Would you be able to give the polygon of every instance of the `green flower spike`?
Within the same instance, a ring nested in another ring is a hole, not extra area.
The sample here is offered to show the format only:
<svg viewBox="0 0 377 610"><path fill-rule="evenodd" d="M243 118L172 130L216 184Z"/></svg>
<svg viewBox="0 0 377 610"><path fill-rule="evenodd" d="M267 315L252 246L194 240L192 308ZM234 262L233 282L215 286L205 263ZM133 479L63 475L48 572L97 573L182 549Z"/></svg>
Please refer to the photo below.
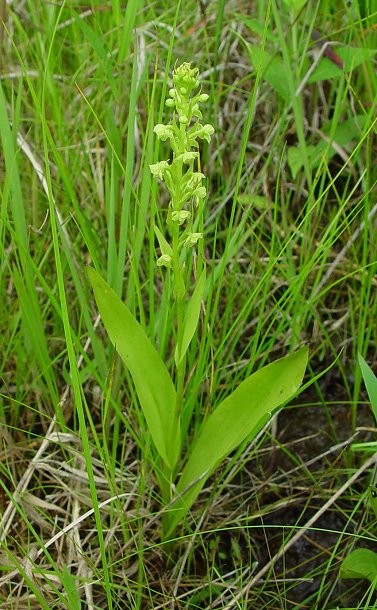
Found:
<svg viewBox="0 0 377 610"><path fill-rule="evenodd" d="M199 91L198 68L192 68L190 63L183 63L173 71L173 87L169 91L169 96L165 104L173 113L172 123L166 125L158 123L153 130L162 142L168 141L173 154L170 162L163 160L150 166L151 172L154 176L163 181L170 195L170 200L167 221L171 237L171 254L164 251L158 260L158 265L172 268L174 276L174 290L176 298L183 298L186 291L184 277L185 255L180 251L196 244L202 234L196 231L202 210L199 206L205 199L207 192L204 185L205 175L200 171L199 140L209 141L215 130L212 125L199 123L202 116L199 106L208 100L209 96Z"/></svg>

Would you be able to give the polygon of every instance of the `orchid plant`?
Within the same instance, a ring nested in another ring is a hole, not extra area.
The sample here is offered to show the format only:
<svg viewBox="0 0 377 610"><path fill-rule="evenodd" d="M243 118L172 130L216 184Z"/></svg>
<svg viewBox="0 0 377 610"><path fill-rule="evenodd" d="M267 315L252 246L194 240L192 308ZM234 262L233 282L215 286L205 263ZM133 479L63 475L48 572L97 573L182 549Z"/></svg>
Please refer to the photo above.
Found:
<svg viewBox="0 0 377 610"><path fill-rule="evenodd" d="M170 539L196 499L208 478L225 458L245 440L254 437L269 420L272 413L295 394L301 385L307 362L308 351L306 346L259 369L242 382L201 421L193 438L182 438L181 416L185 403L186 355L195 334L198 330L202 302L206 300L208 284L202 246L199 252L193 291L187 290L191 279L192 248L203 242L203 215L207 192L204 175L201 170L199 144L203 140L209 143L214 131L213 125L201 123L202 115L200 108L208 99L208 95L201 92L198 69L191 67L191 63L184 63L174 69L173 80L166 106L172 113L172 123L155 125L154 132L160 140L169 144L171 151L171 158L158 161L150 166L152 174L165 185L170 196L166 221L166 231L153 227L160 248L156 264L164 267L173 277L171 298L174 306L175 327L171 329L174 342L174 370L170 371L136 318L102 277L91 267L88 272L102 320L111 340L131 375L157 458L155 474L160 486L162 501L166 509L162 524L162 539Z"/></svg>

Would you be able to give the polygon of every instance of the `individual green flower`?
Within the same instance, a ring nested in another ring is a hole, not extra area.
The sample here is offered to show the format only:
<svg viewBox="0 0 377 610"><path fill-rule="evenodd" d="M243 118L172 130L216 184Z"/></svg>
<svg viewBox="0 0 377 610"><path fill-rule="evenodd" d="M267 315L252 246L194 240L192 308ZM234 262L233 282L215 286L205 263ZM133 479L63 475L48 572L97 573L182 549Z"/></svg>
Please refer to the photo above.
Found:
<svg viewBox="0 0 377 610"><path fill-rule="evenodd" d="M196 206L198 206L200 200L203 200L206 196L207 192L205 187L203 186L199 186L193 191L192 196L194 197Z"/></svg>
<svg viewBox="0 0 377 610"><path fill-rule="evenodd" d="M172 266L172 258L170 255L166 254L162 254L158 259L157 262L157 266L164 266L168 268L171 268Z"/></svg>
<svg viewBox="0 0 377 610"><path fill-rule="evenodd" d="M184 187L181 190L180 198L178 203L178 207L181 208L183 204L193 198L195 198L198 204L197 198L202 199L205 197L206 191L202 184L202 180L206 177L200 172L193 172L192 170L188 170L182 178L181 185Z"/></svg>
<svg viewBox="0 0 377 610"><path fill-rule="evenodd" d="M197 103L195 103L192 107L192 115L200 119L202 119L202 114Z"/></svg>
<svg viewBox="0 0 377 610"><path fill-rule="evenodd" d="M197 142L197 138L204 139L209 143L210 139L214 132L214 127L210 124L202 125L199 123L189 131L188 135L189 141L191 146L198 146Z"/></svg>
<svg viewBox="0 0 377 610"><path fill-rule="evenodd" d="M203 233L189 233L185 241L186 244L191 245L195 245L198 241L200 239L203 237Z"/></svg>
<svg viewBox="0 0 377 610"><path fill-rule="evenodd" d="M168 161L160 161L155 164L151 164L149 167L152 174L162 180L164 179L164 175L167 170L170 166Z"/></svg>
<svg viewBox="0 0 377 610"><path fill-rule="evenodd" d="M200 184L203 179L205 179L205 175L203 173L199 172L192 172L190 176L190 180L189 182L190 186L196 186Z"/></svg>
<svg viewBox="0 0 377 610"><path fill-rule="evenodd" d="M195 158L199 157L199 153L191 151L187 152L186 151L179 155L175 158L175 161L181 161L181 160L186 164L190 164Z"/></svg>
<svg viewBox="0 0 377 610"><path fill-rule="evenodd" d="M166 126L162 124L157 124L154 128L153 130L156 134L160 140L165 141L169 139L174 137L174 132L172 126L168 125Z"/></svg>
<svg viewBox="0 0 377 610"><path fill-rule="evenodd" d="M180 226L181 225L188 219L191 217L191 213L189 211L185 210L181 210L177 211L173 211L171 215L171 217L173 222L178 222Z"/></svg>

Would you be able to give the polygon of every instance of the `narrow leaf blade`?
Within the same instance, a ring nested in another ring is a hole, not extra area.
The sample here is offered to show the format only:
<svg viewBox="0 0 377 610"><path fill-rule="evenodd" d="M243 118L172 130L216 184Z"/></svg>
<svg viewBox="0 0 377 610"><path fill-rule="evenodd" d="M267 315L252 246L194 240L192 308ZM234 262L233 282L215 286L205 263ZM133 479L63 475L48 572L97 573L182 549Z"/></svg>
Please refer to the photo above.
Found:
<svg viewBox="0 0 377 610"><path fill-rule="evenodd" d="M196 330L198 324L200 312L200 308L205 286L206 274L204 269L197 282L195 289L187 306L186 313L184 320L184 327L183 332L182 345L180 353L176 349L175 360L177 366L179 365L185 355Z"/></svg>
<svg viewBox="0 0 377 610"><path fill-rule="evenodd" d="M180 435L179 422L175 413L176 393L174 385L167 369L160 356L140 325L126 306L112 289L93 268L89 267L87 271L94 293L98 308L109 337L131 374L148 427L157 450L164 461L170 468L174 468L177 461L180 448Z"/></svg>
<svg viewBox="0 0 377 610"><path fill-rule="evenodd" d="M168 243L163 235L156 225L154 229L155 234L157 238L161 252L163 255L167 255L172 256L172 249L169 243Z"/></svg>
<svg viewBox="0 0 377 610"><path fill-rule="evenodd" d="M359 363L364 381L371 404L374 415L377 423L377 379L372 370L361 355L362 354L358 354Z"/></svg>

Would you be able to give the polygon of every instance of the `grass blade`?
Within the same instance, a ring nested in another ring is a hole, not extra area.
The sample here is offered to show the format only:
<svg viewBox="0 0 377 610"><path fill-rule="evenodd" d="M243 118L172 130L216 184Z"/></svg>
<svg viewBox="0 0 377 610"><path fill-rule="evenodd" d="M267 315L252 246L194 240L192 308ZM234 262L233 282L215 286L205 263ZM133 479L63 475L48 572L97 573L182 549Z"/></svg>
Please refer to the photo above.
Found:
<svg viewBox="0 0 377 610"><path fill-rule="evenodd" d="M376 420L377 422L377 379L372 370L361 355L359 352L358 357L359 363L364 381L372 408Z"/></svg>

